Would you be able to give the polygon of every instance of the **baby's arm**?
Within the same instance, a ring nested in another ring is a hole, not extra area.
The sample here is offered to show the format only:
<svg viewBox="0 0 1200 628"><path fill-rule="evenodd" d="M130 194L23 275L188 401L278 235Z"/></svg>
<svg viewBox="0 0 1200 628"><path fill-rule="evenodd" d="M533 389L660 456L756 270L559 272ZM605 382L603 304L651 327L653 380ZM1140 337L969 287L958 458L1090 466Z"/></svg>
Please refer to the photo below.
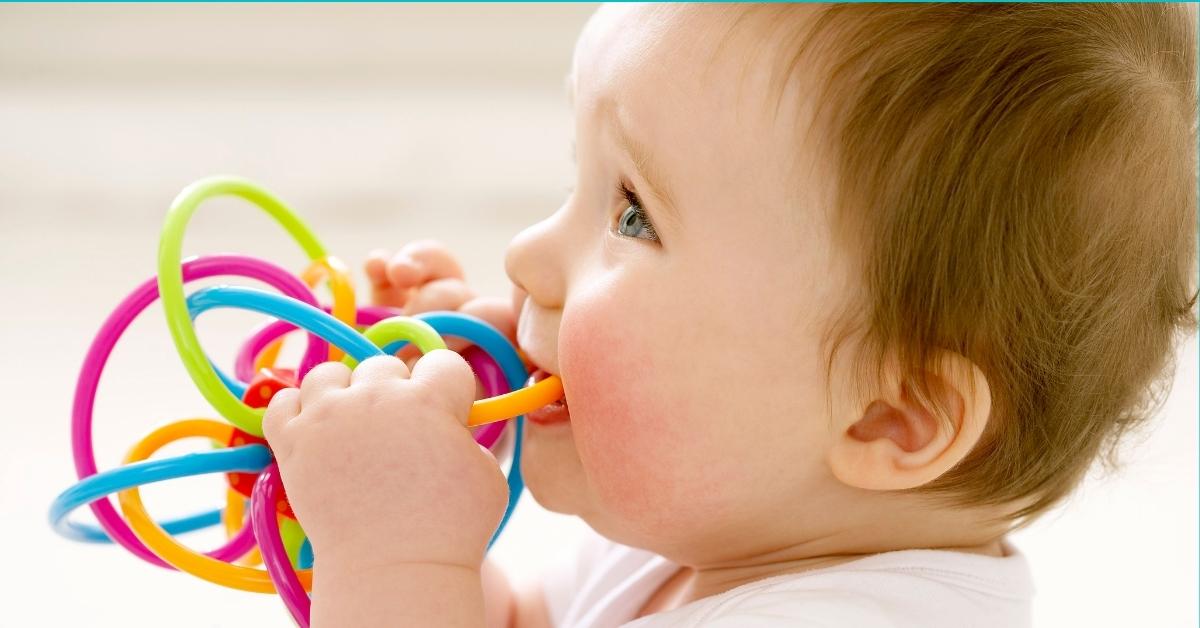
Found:
<svg viewBox="0 0 1200 628"><path fill-rule="evenodd" d="M364 626L377 624L380 618L392 618L382 623L389 624L403 617L404 625L437 626L477 626L481 615L487 628L552 628L540 590L531 589L517 593L512 591L505 575L493 562L485 559L480 575L469 569L442 570L390 568L367 574L351 565L343 567L322 562L318 575L323 604L315 606L314 625L343 625ZM412 600L421 600L420 607L414 607Z"/></svg>
<svg viewBox="0 0 1200 628"><path fill-rule="evenodd" d="M552 628L552 623L540 588L532 586L525 587L518 591L513 590L504 573L491 560L485 560L482 569L483 594L487 628Z"/></svg>
<svg viewBox="0 0 1200 628"><path fill-rule="evenodd" d="M367 571L352 562L340 564L327 562L322 557L314 574L314 591L319 593L319 599L314 601L312 623L316 627L339 626L369 627L374 626L417 626L479 628L485 616L485 604L480 585L480 572L465 566L418 564L398 564Z"/></svg>

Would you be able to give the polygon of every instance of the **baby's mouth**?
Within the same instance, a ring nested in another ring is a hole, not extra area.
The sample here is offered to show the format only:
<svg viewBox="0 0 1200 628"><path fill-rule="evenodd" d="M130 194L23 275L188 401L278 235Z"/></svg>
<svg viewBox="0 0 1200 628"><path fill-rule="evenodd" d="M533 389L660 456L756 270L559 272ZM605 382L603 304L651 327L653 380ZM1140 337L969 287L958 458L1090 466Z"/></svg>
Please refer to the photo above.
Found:
<svg viewBox="0 0 1200 628"><path fill-rule="evenodd" d="M534 424L541 425L566 424L570 422L570 415L567 400L564 394L562 398L527 414L527 419ZM533 372L526 384L531 385L548 377L552 374L540 368Z"/></svg>

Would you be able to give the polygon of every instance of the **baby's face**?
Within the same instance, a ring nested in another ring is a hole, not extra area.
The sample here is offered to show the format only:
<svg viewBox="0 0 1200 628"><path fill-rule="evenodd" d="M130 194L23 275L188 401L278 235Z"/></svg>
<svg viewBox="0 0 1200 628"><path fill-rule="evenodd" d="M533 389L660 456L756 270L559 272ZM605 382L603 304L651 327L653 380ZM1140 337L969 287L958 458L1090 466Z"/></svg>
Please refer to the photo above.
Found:
<svg viewBox="0 0 1200 628"><path fill-rule="evenodd" d="M834 249L824 208L831 181L795 129L808 110L802 99L784 100L776 118L767 75L778 59L755 51L755 38L742 29L722 43L734 15L718 7L604 7L590 20L578 43L571 77L576 126L577 183L556 213L522 232L510 246L506 266L518 289L520 347L543 369L562 376L570 421L546 424L528 422L522 468L534 497L550 510L579 515L608 537L683 560L712 560L766 543L779 522L793 526L822 515L823 490L832 480L823 456L832 438L829 416L841 402L835 393L829 406L823 337L832 308L845 300L850 276Z"/></svg>

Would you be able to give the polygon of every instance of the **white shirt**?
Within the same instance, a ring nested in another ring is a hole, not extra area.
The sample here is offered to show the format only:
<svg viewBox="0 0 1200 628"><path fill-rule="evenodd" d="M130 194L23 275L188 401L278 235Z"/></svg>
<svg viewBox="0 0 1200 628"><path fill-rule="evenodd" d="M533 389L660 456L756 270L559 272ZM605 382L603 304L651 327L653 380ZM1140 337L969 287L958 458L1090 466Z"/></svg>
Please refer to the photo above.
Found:
<svg viewBox="0 0 1200 628"><path fill-rule="evenodd" d="M767 578L667 611L636 619L635 615L658 588L678 570L679 566L654 553L613 543L597 535L586 540L573 560L555 565L544 574L543 589L552 624L564 628L662 628L666 627L749 628L788 627L811 628L1017 628L1031 626L1032 581L1025 557L1006 541L1002 543L1006 556L997 557L938 550L904 550L873 555L831 567Z"/></svg>

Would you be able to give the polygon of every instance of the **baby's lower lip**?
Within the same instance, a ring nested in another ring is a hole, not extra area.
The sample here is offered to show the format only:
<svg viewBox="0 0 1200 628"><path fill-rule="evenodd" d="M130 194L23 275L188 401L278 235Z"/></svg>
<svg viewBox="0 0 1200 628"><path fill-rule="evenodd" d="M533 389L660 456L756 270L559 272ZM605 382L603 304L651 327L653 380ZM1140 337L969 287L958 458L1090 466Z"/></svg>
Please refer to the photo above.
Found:
<svg viewBox="0 0 1200 628"><path fill-rule="evenodd" d="M570 415L567 401L565 396L561 399L551 403L527 414L526 418L532 423L540 425L550 425L570 422ZM530 376L528 383L532 384L548 377L549 373L539 369Z"/></svg>

